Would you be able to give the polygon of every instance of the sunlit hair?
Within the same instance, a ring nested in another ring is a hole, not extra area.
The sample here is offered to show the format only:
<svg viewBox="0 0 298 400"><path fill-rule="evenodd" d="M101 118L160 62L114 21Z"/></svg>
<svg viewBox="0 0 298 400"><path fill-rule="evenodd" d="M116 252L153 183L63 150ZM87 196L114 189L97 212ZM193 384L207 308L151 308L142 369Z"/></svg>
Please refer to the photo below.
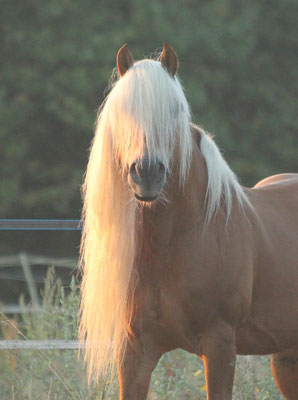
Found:
<svg viewBox="0 0 298 400"><path fill-rule="evenodd" d="M213 215L217 213L221 207L224 207L226 221L228 221L232 211L233 201L235 201L243 208L245 204L251 207L251 205L236 176L225 160L216 144L213 140L211 136L202 129L197 127L201 134L200 149L204 157L206 163L208 178L207 188L205 198L205 224L208 225Z"/></svg>
<svg viewBox="0 0 298 400"><path fill-rule="evenodd" d="M136 63L115 84L100 111L83 188L84 205L83 214L84 223L81 246L81 262L83 266L81 317L79 333L81 341L86 340L86 356L89 368L89 378L94 371L95 377L110 372L113 368L115 359L121 360L130 331L130 325L132 313L132 301L137 279L135 271L133 267L137 253L136 226L138 214L138 223L141 211L128 186L125 172L134 161L148 151L149 157L159 158L170 172L174 151L178 149L180 183L183 184L187 176L191 160L192 142L189 122L190 118L189 108L179 81L168 74L158 61L145 60Z"/></svg>
<svg viewBox="0 0 298 400"><path fill-rule="evenodd" d="M144 60L137 63L127 71L124 77L117 82L107 99L99 119L108 119L104 123L109 131L105 131L112 140L114 153L119 159L122 167L128 167L139 157L144 156L144 150L148 151L149 157L159 157L169 171L171 164L171 159L175 146L179 147L180 161L180 177L183 182L186 178L191 159L191 135L189 126L190 116L189 107L177 77L171 77L165 70L158 61Z"/></svg>

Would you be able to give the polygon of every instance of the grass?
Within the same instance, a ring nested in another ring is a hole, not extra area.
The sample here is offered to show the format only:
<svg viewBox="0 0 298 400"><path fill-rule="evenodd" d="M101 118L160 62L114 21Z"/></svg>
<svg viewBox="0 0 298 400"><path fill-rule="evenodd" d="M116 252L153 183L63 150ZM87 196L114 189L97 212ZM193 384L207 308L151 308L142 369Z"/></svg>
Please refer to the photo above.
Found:
<svg viewBox="0 0 298 400"><path fill-rule="evenodd" d="M116 381L109 381L101 382L97 385L93 382L88 386L84 364L82 359L78 357L77 351L69 350L22 350L10 351L2 350L0 354L0 378L1 400L103 400L113 400L118 398L118 385ZM46 277L43 294L42 312L29 314L23 313L20 320L15 319L9 320L2 314L1 325L2 336L6 339L62 339L75 340L77 335L78 288L73 278L67 296L59 280L55 278L54 268L50 268ZM162 357L152 376L148 398L152 400L160 400L189 399L193 400L206 399L206 390L203 365L200 359L181 350L177 350L166 354ZM256 357L252 363L250 358L238 356L237 363L233 398L237 400L282 400L275 386L271 376L268 357ZM21 298L20 303L24 308L24 303Z"/></svg>

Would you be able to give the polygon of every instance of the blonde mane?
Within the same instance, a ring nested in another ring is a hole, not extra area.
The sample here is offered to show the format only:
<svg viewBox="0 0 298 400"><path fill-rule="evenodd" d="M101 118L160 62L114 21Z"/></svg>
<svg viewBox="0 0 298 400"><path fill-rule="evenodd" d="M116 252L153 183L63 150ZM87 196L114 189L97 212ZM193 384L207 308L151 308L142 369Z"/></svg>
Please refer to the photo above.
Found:
<svg viewBox="0 0 298 400"><path fill-rule="evenodd" d="M207 168L208 178L207 189L205 199L205 224L208 225L213 215L217 213L222 206L224 207L226 219L228 222L232 209L234 199L243 208L246 203L250 207L252 207L247 197L236 176L225 160L216 144L213 140L211 135L207 133L201 128L197 127L201 134L200 149L205 159Z"/></svg>
<svg viewBox="0 0 298 400"><path fill-rule="evenodd" d="M144 60L135 64L115 84L103 105L99 114L94 140L92 146L83 189L83 215L84 223L81 246L81 262L83 269L81 317L79 332L80 340L86 342L85 356L88 361L89 378L93 372L95 377L112 372L116 358L120 362L129 336L132 311L132 301L137 279L133 268L137 252L137 244L135 229L141 213L125 179L125 173L135 159L142 156L146 148L150 157L158 157L170 171L175 146L179 149L180 181L182 185L187 176L191 159L192 141L189 123L190 119L189 107L178 79L170 76L157 60Z"/></svg>

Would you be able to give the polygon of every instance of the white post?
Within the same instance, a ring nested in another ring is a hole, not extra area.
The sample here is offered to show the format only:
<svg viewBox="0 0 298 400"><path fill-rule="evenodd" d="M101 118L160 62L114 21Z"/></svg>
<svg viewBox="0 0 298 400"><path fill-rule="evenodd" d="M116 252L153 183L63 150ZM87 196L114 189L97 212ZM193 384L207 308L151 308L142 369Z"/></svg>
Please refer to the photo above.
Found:
<svg viewBox="0 0 298 400"><path fill-rule="evenodd" d="M33 308L36 309L40 308L40 304L37 290L33 277L29 261L27 255L27 254L22 252L19 256L20 257L20 261L23 271L27 284L28 288L32 301Z"/></svg>

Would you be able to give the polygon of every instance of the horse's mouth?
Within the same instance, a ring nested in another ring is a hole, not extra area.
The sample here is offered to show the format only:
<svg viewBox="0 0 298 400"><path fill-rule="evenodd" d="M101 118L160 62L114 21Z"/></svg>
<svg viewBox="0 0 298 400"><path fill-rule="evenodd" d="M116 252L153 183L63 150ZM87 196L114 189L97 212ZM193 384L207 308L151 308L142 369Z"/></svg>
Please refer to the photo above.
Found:
<svg viewBox="0 0 298 400"><path fill-rule="evenodd" d="M146 202L151 202L157 199L158 196L156 195L157 196L147 197L149 196L142 197L135 193L134 194L135 198L139 201Z"/></svg>

